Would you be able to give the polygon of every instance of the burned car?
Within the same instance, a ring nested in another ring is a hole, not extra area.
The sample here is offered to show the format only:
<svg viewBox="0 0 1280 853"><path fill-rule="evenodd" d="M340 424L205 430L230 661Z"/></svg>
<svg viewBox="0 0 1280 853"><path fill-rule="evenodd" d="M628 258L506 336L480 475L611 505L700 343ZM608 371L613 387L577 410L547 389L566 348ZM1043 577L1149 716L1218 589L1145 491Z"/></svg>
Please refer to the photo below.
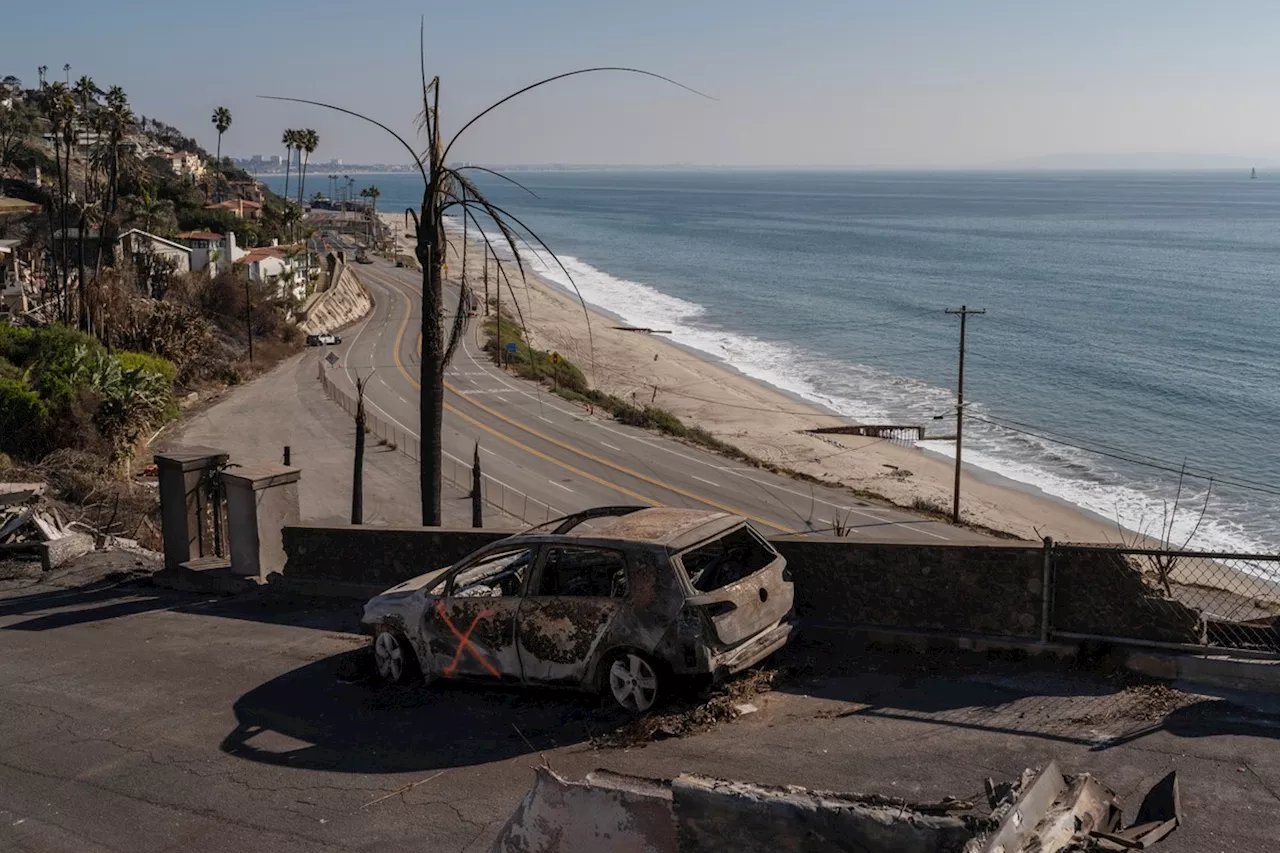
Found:
<svg viewBox="0 0 1280 853"><path fill-rule="evenodd" d="M568 516L487 545L452 566L411 579L371 599L365 606L361 626L371 637L379 678L395 684L417 678L467 678L506 683L561 686L598 692L628 711L647 712L679 677L696 675L720 678L753 665L786 644L792 632L793 588L784 558L742 517L717 512L678 508L602 507Z"/></svg>

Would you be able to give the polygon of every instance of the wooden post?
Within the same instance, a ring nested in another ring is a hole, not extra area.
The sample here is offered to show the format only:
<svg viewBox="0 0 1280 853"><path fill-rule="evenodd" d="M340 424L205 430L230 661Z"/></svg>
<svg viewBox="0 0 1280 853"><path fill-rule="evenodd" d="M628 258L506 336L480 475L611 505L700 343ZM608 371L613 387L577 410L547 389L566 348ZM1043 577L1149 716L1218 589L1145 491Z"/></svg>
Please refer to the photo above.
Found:
<svg viewBox="0 0 1280 853"><path fill-rule="evenodd" d="M962 440L964 405L964 374L965 336L967 316L971 314L977 315L986 314L985 310L972 310L963 305L959 310L947 309L945 313L960 316L960 336L956 416L957 420L956 433L956 453L954 477L952 521L958 524L960 519L960 497L962 458Z"/></svg>
<svg viewBox="0 0 1280 853"><path fill-rule="evenodd" d="M476 441L474 451L471 495L472 513L472 528L479 528L483 527L482 477L478 443Z"/></svg>

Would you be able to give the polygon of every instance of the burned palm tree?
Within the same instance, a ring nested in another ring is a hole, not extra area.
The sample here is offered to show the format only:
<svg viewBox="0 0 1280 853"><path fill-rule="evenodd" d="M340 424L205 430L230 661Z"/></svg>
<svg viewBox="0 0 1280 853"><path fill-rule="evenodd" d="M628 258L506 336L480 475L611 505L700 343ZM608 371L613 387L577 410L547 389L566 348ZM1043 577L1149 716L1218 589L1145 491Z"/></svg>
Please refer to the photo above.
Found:
<svg viewBox="0 0 1280 853"><path fill-rule="evenodd" d="M420 59L422 110L418 117L419 130L426 138L425 149L419 152L399 134L378 120L336 105L298 98L264 96L272 99L309 104L341 112L377 126L395 138L409 154L425 185L421 209L406 211L416 228L416 253L423 275L423 304L421 324L420 403L420 489L423 526L441 525L441 436L444 407L444 373L451 356L460 342L471 296L465 281L460 282L458 303L446 335L442 280L447 246L445 218L451 211L465 223L471 223L488 251L494 248L480 221L485 220L495 227L522 279L527 274L522 248L535 245L546 251L578 290L570 275L547 245L515 215L490 201L464 172L471 170L487 172L522 187L518 182L495 171L475 166L447 167L449 152L464 132L486 115L511 100L538 87L573 76L605 72L618 72L642 75L670 83L706 98L702 93L654 72L624 67L594 67L575 70L539 80L495 102L465 122L447 141L442 133L440 105L441 85L439 76L428 79L425 68L425 47L420 27ZM499 269L516 305L514 288L499 264ZM465 270L466 240L461 248ZM579 294L584 313L587 309Z"/></svg>

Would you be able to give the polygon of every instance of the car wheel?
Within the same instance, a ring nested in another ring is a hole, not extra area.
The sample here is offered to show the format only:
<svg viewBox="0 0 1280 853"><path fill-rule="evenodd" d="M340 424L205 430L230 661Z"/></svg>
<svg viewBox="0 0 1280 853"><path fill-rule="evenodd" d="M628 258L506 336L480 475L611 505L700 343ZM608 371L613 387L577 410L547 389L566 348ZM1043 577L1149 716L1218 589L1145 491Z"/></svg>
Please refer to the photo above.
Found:
<svg viewBox="0 0 1280 853"><path fill-rule="evenodd" d="M403 636L388 628L379 628L373 642L375 665L380 680L389 684L404 684L410 679L416 670L416 659L408 643Z"/></svg>
<svg viewBox="0 0 1280 853"><path fill-rule="evenodd" d="M638 653L629 651L620 653L611 658L605 672L605 692L621 708L631 713L645 713L657 703L660 693L660 681L657 667L646 657Z"/></svg>

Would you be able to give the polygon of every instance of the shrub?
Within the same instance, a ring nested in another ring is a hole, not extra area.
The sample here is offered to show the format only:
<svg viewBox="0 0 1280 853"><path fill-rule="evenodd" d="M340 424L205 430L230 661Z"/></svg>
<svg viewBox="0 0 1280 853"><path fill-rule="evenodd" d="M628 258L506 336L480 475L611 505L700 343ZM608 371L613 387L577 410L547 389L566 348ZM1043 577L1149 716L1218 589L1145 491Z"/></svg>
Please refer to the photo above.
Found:
<svg viewBox="0 0 1280 853"><path fill-rule="evenodd" d="M0 377L0 450L20 456L33 456L40 449L35 446L42 438L49 409L36 392L19 380Z"/></svg>
<svg viewBox="0 0 1280 853"><path fill-rule="evenodd" d="M116 354L123 370L141 370L161 376L170 387L175 383L177 374L176 366L169 360L153 354L142 352L123 351Z"/></svg>

